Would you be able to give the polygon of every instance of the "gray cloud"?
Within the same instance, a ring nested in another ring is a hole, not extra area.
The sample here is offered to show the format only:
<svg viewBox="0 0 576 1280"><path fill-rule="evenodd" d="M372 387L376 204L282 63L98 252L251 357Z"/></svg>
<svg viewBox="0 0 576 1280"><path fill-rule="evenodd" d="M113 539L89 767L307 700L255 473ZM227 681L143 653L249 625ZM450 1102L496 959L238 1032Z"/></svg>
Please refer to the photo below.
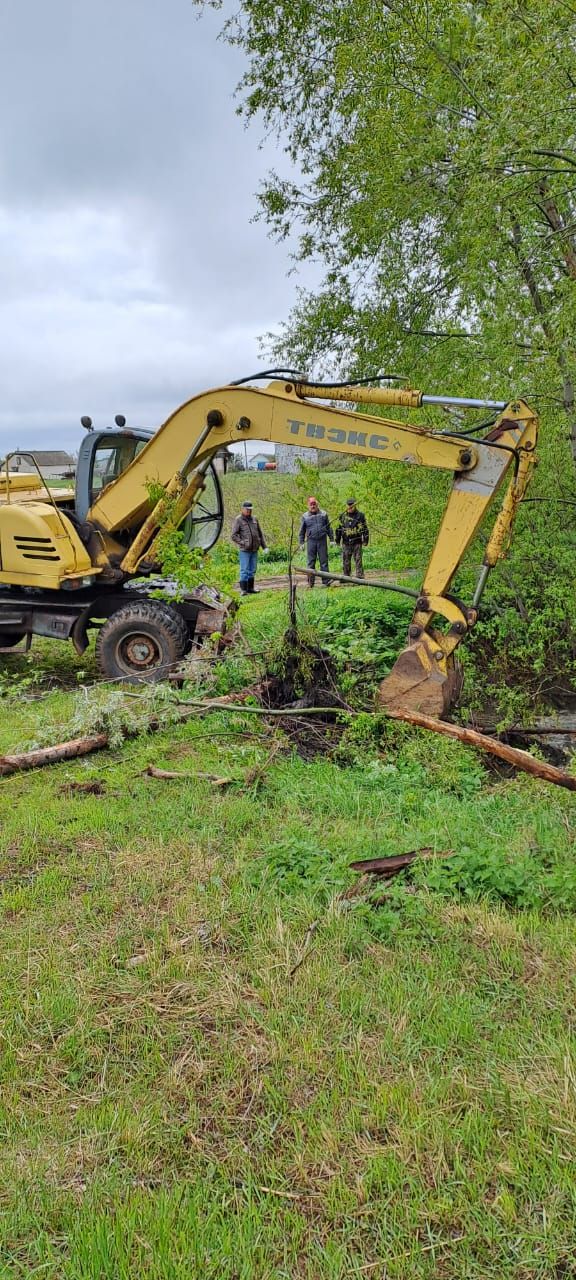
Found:
<svg viewBox="0 0 576 1280"><path fill-rule="evenodd" d="M72 446L79 438L78 420L81 412L107 423L120 410L133 422L153 425L196 390L242 375L260 364L257 337L285 319L294 296L294 280L287 280L288 251L270 243L262 226L253 222L255 191L270 162L281 166L282 158L245 129L235 113L233 91L242 69L239 55L217 39L222 17L210 13L200 20L187 0L3 0L0 15L0 310L0 451L19 445Z"/></svg>

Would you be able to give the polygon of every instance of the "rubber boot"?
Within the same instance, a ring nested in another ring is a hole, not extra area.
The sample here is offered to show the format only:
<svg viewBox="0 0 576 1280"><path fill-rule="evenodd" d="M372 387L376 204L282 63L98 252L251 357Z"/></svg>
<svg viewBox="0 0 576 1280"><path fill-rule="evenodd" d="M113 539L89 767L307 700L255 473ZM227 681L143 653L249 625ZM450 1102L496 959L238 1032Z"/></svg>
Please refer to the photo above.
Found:
<svg viewBox="0 0 576 1280"><path fill-rule="evenodd" d="M257 592L256 588L255 587L255 579L256 578L252 577L249 580L249 593L252 594L256 594Z"/></svg>

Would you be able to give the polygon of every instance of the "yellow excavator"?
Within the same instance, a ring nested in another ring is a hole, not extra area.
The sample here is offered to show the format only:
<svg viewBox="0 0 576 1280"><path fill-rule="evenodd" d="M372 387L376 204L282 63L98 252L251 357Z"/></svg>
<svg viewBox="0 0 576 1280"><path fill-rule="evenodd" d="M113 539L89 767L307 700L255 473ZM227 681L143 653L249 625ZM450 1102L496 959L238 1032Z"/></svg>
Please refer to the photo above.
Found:
<svg viewBox="0 0 576 1280"><path fill-rule="evenodd" d="M201 591L181 598L157 599L158 535L169 504L192 544L209 550L221 532L223 513L221 491L212 460L224 445L250 440L311 446L364 458L444 470L454 474L451 490L423 582L417 596L406 645L379 691L381 706L446 715L460 688L455 651L475 623L488 573L507 548L513 521L534 467L538 417L522 399L506 402L427 394L406 387L312 383L291 375L259 388L247 380L198 394L176 410L154 434L126 428L125 419L118 416L113 430L93 431L90 419L81 419L87 430L79 452L75 492L48 490L40 475L11 474L9 454L0 481L0 651L8 651L38 635L72 640L79 654L86 648L88 628L98 627L97 656L101 672L111 678L158 679L183 655L197 637L216 629L210 615L218 610ZM468 605L449 592L453 576L505 476L510 480L488 541L473 600ZM395 405L416 412L429 405L490 411L491 419L481 430L446 432L381 416L382 407Z"/></svg>

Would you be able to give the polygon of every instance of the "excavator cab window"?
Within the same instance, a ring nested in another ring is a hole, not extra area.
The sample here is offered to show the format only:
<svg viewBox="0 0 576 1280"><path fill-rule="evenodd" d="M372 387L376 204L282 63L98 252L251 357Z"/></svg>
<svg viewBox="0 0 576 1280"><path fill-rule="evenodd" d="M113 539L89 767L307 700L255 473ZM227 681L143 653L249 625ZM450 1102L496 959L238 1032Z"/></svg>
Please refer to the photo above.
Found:
<svg viewBox="0 0 576 1280"><path fill-rule="evenodd" d="M106 486L116 479L137 456L147 442L147 438L143 439L123 435L111 441L104 438L99 441L93 454L90 493L90 502L94 501Z"/></svg>
<svg viewBox="0 0 576 1280"><path fill-rule="evenodd" d="M90 432L82 441L79 451L76 478L76 513L80 519L85 519L92 503L110 483L117 479L138 455L151 438L151 433L143 431L108 431Z"/></svg>
<svg viewBox="0 0 576 1280"><path fill-rule="evenodd" d="M90 431L82 440L79 451L76 478L76 515L84 521L92 504L108 486L119 477L136 458L151 438L152 434L143 430L123 431L106 430L99 432ZM189 546L205 550L210 549L220 536L223 522L223 499L218 475L212 463L206 472L204 488L193 508L182 524L182 530Z"/></svg>
<svg viewBox="0 0 576 1280"><path fill-rule="evenodd" d="M183 522L182 531L188 545L192 548L196 548L206 551L210 549L219 538L222 528L224 511L222 492L218 475L211 463L205 475L204 488L194 506Z"/></svg>

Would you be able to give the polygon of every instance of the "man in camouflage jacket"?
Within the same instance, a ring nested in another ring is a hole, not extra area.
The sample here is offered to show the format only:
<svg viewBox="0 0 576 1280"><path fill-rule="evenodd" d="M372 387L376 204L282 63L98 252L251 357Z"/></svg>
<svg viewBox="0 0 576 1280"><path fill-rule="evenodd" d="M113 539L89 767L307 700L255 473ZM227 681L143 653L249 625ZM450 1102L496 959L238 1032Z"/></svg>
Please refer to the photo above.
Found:
<svg viewBox="0 0 576 1280"><path fill-rule="evenodd" d="M351 563L354 558L355 571L354 576L364 579L364 574L362 554L364 546L368 545L369 539L369 531L364 513L357 508L355 498L349 498L346 503L346 510L339 516L335 534L337 544L342 546L343 566L343 572L346 576L351 574Z"/></svg>

